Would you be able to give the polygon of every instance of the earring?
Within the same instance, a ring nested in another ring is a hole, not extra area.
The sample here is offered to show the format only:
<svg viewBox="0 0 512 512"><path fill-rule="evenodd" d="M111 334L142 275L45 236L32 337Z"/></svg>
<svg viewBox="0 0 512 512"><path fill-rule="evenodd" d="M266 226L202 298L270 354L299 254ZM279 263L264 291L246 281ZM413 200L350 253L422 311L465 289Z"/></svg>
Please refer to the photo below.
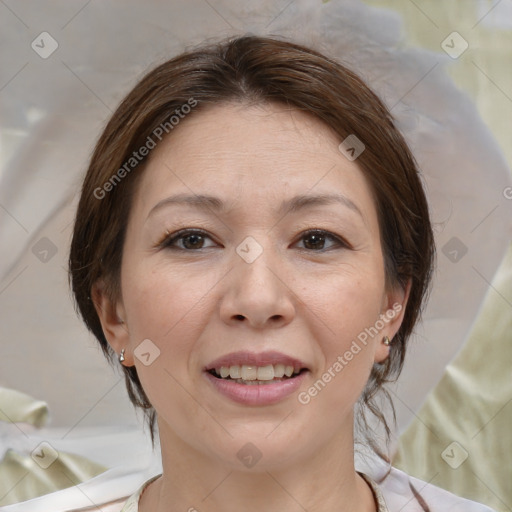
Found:
<svg viewBox="0 0 512 512"><path fill-rule="evenodd" d="M119 356L119 362L122 363L123 363L125 359L124 355L125 351L125 349L123 348Z"/></svg>
<svg viewBox="0 0 512 512"><path fill-rule="evenodd" d="M384 336L384 337L383 341L384 345L389 346L391 343L391 341L388 336Z"/></svg>

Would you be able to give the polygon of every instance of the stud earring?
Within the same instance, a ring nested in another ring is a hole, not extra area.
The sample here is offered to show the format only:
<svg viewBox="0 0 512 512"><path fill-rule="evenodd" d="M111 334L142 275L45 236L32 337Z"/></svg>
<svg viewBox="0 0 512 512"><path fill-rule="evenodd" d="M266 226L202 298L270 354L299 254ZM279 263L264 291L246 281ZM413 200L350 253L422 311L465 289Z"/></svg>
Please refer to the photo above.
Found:
<svg viewBox="0 0 512 512"><path fill-rule="evenodd" d="M124 355L125 351L125 349L123 348L119 356L119 362L122 363L123 363L125 359Z"/></svg>
<svg viewBox="0 0 512 512"><path fill-rule="evenodd" d="M384 336L384 337L383 341L384 345L389 346L391 343L391 341L388 336Z"/></svg>

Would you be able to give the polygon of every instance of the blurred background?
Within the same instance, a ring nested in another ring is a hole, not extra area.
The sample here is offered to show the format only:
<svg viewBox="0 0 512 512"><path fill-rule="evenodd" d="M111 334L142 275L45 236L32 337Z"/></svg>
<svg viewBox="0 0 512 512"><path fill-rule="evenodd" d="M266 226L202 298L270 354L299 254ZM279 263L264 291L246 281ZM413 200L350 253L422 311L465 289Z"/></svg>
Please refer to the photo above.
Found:
<svg viewBox="0 0 512 512"><path fill-rule="evenodd" d="M438 268L429 305L411 343L403 374L391 390L399 420L391 450L396 466L423 480L502 511L512 510L511 425L512 413L512 178L512 0L465 0L437 1L283 0L254 3L216 0L122 2L0 0L0 351L0 505L6 505L81 483L129 460L139 468L150 466L149 448L140 413L135 413L128 399L120 370L111 368L74 311L65 273L73 218L81 180L96 138L121 99L149 68L204 40L248 32L284 36L313 46L348 64L366 80L387 103L411 146L422 171L434 221L438 251ZM45 469L31 453L46 441L59 457Z"/></svg>

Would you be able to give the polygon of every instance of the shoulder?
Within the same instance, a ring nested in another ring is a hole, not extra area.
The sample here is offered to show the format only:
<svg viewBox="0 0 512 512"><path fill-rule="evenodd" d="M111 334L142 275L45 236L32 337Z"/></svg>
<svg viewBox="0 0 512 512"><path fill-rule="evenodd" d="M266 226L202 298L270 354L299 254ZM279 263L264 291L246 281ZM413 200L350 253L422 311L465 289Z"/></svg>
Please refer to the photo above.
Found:
<svg viewBox="0 0 512 512"><path fill-rule="evenodd" d="M485 505L456 495L448 491L411 476L396 468L392 467L390 473L383 481L378 483L390 512L400 511L405 512L495 512L494 510Z"/></svg>
<svg viewBox="0 0 512 512"><path fill-rule="evenodd" d="M77 508L70 508L62 503L57 495L60 491L55 492L41 497L11 505L0 507L0 512L27 512L31 511L38 512L44 510L49 510L67 512L89 512L92 510L90 505L85 507L80 506ZM111 501L104 503L95 503L93 507L96 510L100 510L103 512L124 512L124 508L128 500L127 497L119 500Z"/></svg>
<svg viewBox="0 0 512 512"><path fill-rule="evenodd" d="M355 461L356 469L368 475L378 486L384 499L388 512L497 512L491 508L481 503L458 496L446 490L412 476L392 466L367 447L362 446L355 452Z"/></svg>
<svg viewBox="0 0 512 512"><path fill-rule="evenodd" d="M147 473L139 473L121 468L116 468L81 484L57 491L35 498L15 504L0 507L0 512L39 512L43 511L62 512L89 512L93 509L105 512L137 512L139 497L145 487L160 475L153 476L147 480ZM146 474L145 478L141 480L142 474Z"/></svg>

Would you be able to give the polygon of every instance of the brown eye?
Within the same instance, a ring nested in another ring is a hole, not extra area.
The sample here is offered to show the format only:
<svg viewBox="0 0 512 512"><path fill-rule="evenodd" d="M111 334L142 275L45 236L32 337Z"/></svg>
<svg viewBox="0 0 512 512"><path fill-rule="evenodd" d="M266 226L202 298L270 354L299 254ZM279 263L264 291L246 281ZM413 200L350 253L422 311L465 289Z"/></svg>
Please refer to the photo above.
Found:
<svg viewBox="0 0 512 512"><path fill-rule="evenodd" d="M325 248L326 241L329 240L334 241L334 246L343 247L348 247L348 245L338 237L326 231L322 230L312 230L303 234L301 240L305 241L304 242L304 247L309 250L320 252L332 248L332 246Z"/></svg>
<svg viewBox="0 0 512 512"><path fill-rule="evenodd" d="M189 249L197 249L202 248L202 247L204 243L204 238L202 235L193 233L185 236L182 236L181 239L183 243L184 248Z"/></svg>
<svg viewBox="0 0 512 512"><path fill-rule="evenodd" d="M324 248L326 238L324 234L315 233L311 233L304 237L305 247L309 249L316 249L314 250L320 249L320 250Z"/></svg>
<svg viewBox="0 0 512 512"><path fill-rule="evenodd" d="M194 230L182 230L167 237L160 245L160 246L165 248L192 251L210 247L204 245L206 240L211 238L202 231Z"/></svg>

